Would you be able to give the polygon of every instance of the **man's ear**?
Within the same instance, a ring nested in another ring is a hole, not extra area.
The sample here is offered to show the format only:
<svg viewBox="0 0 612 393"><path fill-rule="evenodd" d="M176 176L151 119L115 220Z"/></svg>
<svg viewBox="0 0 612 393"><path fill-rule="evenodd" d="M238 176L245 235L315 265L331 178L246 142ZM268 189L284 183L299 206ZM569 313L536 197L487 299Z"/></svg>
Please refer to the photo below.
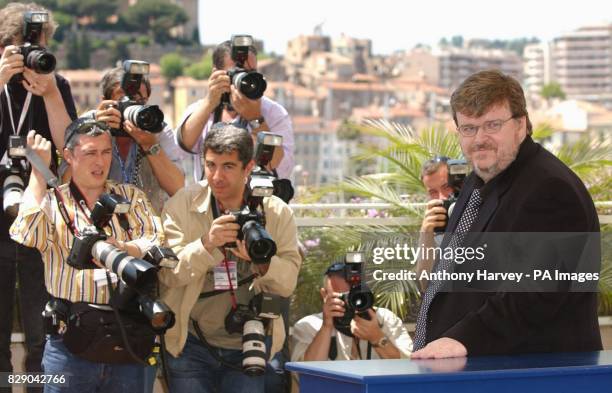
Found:
<svg viewBox="0 0 612 393"><path fill-rule="evenodd" d="M248 175L250 175L250 174L253 169L255 165L256 164L254 160L250 160L247 164L245 168L247 176Z"/></svg>
<svg viewBox="0 0 612 393"><path fill-rule="evenodd" d="M63 157L66 162L70 165L72 164L73 156L71 149L65 148L63 150Z"/></svg>

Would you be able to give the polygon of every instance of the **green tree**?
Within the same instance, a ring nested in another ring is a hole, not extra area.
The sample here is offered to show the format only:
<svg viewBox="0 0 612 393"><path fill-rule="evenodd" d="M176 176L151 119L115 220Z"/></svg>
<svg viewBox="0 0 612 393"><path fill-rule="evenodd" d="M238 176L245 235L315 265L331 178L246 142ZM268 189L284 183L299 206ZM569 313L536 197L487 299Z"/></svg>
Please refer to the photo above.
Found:
<svg viewBox="0 0 612 393"><path fill-rule="evenodd" d="M141 0L126 11L122 18L126 25L132 30L150 34L154 37L156 41L163 42L167 41L170 37L169 33L171 29L187 22L188 18L184 10L180 7L171 3L167 0Z"/></svg>
<svg viewBox="0 0 612 393"><path fill-rule="evenodd" d="M109 43L110 55L110 65L114 67L117 63L130 58L130 54L128 46L129 42L129 37L118 37Z"/></svg>
<svg viewBox="0 0 612 393"><path fill-rule="evenodd" d="M212 55L205 55L200 62L194 63L188 66L185 70L185 75L189 76L195 79L201 80L206 79L211 75L213 66L212 63Z"/></svg>
<svg viewBox="0 0 612 393"><path fill-rule="evenodd" d="M68 69L80 69L80 58L78 38L76 34L71 34L67 40L66 47L66 61Z"/></svg>
<svg viewBox="0 0 612 393"><path fill-rule="evenodd" d="M459 35L454 35L456 36L451 37L451 44L452 46L460 48L463 47L464 41L464 40L463 36Z"/></svg>
<svg viewBox="0 0 612 393"><path fill-rule="evenodd" d="M184 67L184 63L183 59L181 55L177 53L168 53L161 57L160 62L162 76L163 75L169 82L179 76L183 75Z"/></svg>
<svg viewBox="0 0 612 393"><path fill-rule="evenodd" d="M540 94L544 99L549 100L556 98L562 99L562 100L566 98L566 96L558 82L550 82L542 87Z"/></svg>

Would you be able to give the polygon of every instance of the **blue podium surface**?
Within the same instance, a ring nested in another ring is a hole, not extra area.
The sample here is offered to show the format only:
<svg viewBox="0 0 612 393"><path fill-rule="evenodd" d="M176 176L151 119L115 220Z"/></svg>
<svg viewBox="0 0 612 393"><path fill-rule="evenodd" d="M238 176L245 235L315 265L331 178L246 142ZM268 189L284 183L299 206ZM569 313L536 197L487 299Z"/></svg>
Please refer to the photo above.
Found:
<svg viewBox="0 0 612 393"><path fill-rule="evenodd" d="M508 356L491 356L430 360L370 360L315 362L293 362L285 364L287 369L299 374L301 393L324 392L343 393L356 392L379 393L411 392L436 393L444 392L457 393L467 392L474 393L484 392L503 393L551 392L558 393L612 392L612 351L542 354Z"/></svg>

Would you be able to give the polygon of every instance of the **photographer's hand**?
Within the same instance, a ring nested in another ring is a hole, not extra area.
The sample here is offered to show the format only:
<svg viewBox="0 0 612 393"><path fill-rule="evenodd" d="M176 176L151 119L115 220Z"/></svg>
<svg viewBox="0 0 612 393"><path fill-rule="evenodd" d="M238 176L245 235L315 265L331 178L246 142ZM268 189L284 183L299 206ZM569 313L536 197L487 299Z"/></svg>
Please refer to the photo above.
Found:
<svg viewBox="0 0 612 393"><path fill-rule="evenodd" d="M233 86L231 86L231 101L232 105L238 114L244 119L248 121L254 120L262 117L261 110L261 99L252 100L243 95L240 91Z"/></svg>
<svg viewBox="0 0 612 393"><path fill-rule="evenodd" d="M1 87L8 83L13 76L24 71L24 66L23 57L19 51L18 46L10 45L5 47L0 60L0 87Z"/></svg>
<svg viewBox="0 0 612 393"><path fill-rule="evenodd" d="M44 97L48 96L54 93L60 94L56 82L55 73L43 74L39 74L32 70L26 67L23 72L24 79L22 82L23 87L34 95Z"/></svg>
<svg viewBox="0 0 612 393"><path fill-rule="evenodd" d="M130 121L126 120L123 124L124 125L124 129L136 142L144 151L148 151L154 144L158 143L159 139L159 134L157 134L145 131L139 128Z"/></svg>
<svg viewBox="0 0 612 393"><path fill-rule="evenodd" d="M121 114L117 108L117 102L113 100L103 100L98 106L94 114L95 121L100 121L106 123L110 127L115 129L120 128Z"/></svg>
<svg viewBox="0 0 612 393"><path fill-rule="evenodd" d="M228 214L219 217L214 220L208 233L205 234L201 239L202 243L208 252L212 253L215 248L221 247L227 243L235 242L237 239L237 234L240 227L235 221L235 216Z"/></svg>
<svg viewBox="0 0 612 393"><path fill-rule="evenodd" d="M443 201L439 199L433 199L428 202L427 205L425 214L420 231L432 233L436 227L443 227L446 223L446 210L443 206Z"/></svg>
<svg viewBox="0 0 612 393"><path fill-rule="evenodd" d="M323 327L330 328L334 328L333 317L340 317L344 316L345 308L344 301L340 298L341 294L333 291L330 284L326 284L326 288L321 288L320 292L323 299ZM330 280L326 280L327 282Z"/></svg>
<svg viewBox="0 0 612 393"><path fill-rule="evenodd" d="M354 318L351 322L351 331L357 338L368 341L371 343L377 343L384 335L380 326L377 319L376 313L371 309L367 310L370 319L361 318L357 313Z"/></svg>
<svg viewBox="0 0 612 393"><path fill-rule="evenodd" d="M205 98L205 107L210 114L220 103L222 94L230 92L230 79L225 70L219 70L213 69L212 73L208 80L208 94Z"/></svg>
<svg viewBox="0 0 612 393"><path fill-rule="evenodd" d="M28 133L26 140L26 145L33 150L33 152L39 156L48 167L51 161L51 142L44 138L33 130ZM35 166L32 166L32 171L26 191L31 194L39 205L41 204L46 194L46 181L43 175L37 170Z"/></svg>

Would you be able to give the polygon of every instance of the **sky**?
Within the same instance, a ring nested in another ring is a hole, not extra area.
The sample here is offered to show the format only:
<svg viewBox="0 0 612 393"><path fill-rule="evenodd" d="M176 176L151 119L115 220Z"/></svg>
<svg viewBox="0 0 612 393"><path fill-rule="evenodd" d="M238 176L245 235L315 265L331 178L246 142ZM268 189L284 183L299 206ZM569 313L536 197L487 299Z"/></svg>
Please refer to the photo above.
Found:
<svg viewBox="0 0 612 393"><path fill-rule="evenodd" d="M545 41L585 25L597 23L612 23L612 3L608 0L553 1L541 0L486 1L482 0L425 0L421 1L363 0L287 0L283 1L261 0L233 0L225 1L199 0L198 12L201 42L207 45L216 44L230 38L231 34L252 34L255 38L264 40L264 51L280 54L285 53L287 41L302 34L312 34L314 27L322 23L323 33L333 38L344 34L357 38L371 38L374 54L388 54L394 51L411 49L418 43L434 45L443 37L461 35L467 39L472 38L505 39L535 36Z"/></svg>

